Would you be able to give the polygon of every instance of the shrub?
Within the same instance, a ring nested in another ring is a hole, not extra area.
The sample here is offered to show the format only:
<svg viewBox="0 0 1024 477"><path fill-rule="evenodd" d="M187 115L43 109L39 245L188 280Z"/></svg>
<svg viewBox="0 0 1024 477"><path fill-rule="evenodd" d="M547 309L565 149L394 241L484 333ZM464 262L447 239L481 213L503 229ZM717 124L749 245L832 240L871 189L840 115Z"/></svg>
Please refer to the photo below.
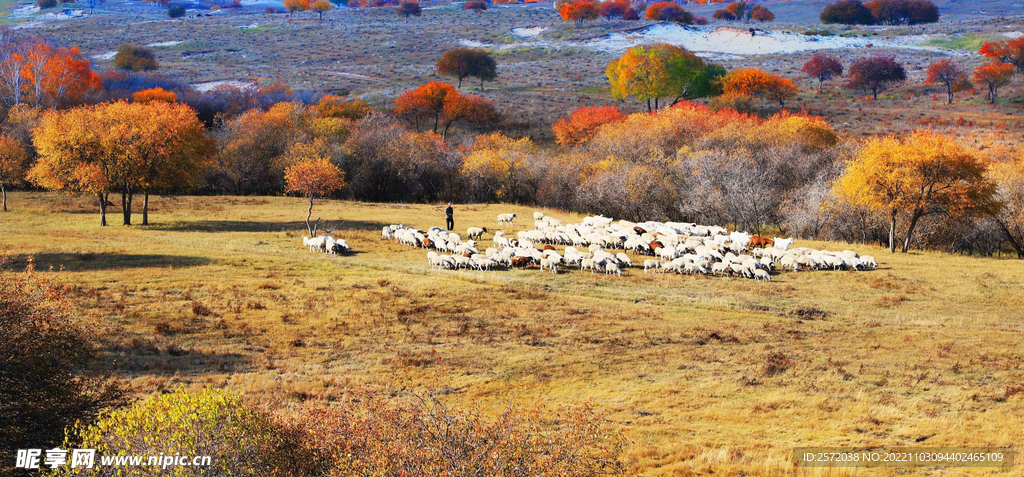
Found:
<svg viewBox="0 0 1024 477"><path fill-rule="evenodd" d="M471 10L478 13L487 9L487 3L482 0L471 0L464 3L464 10Z"/></svg>
<svg viewBox="0 0 1024 477"><path fill-rule="evenodd" d="M59 445L65 429L80 419L91 419L104 407L118 403L123 393L116 382L93 371L97 363L97 356L87 337L88 331L79 324L73 312L64 286L47 274L36 273L30 265L24 274L0 270L0 355L3 363L0 372L0 454L13 456L18 448L27 446L49 448ZM0 269L5 265L6 257L0 255Z"/></svg>
<svg viewBox="0 0 1024 477"><path fill-rule="evenodd" d="M437 400L419 399L410 404L387 402L373 397L359 396L359 403L352 402L327 409L306 409L290 426L307 433L308 442L316 444L316 459L323 462L340 475L493 475L568 476L621 475L625 470L619 459L624 442L621 435L602 428L603 422L589 406L560 411L557 423L544 420L541 412L527 412L512 406L496 417L489 418L475 411L447 407Z"/></svg>
<svg viewBox="0 0 1024 477"><path fill-rule="evenodd" d="M644 16L650 20L654 20L674 22L688 25L693 23L694 19L693 14L685 10L679 5L671 1L667 1L654 4L648 7Z"/></svg>
<svg viewBox="0 0 1024 477"><path fill-rule="evenodd" d="M211 465L202 468L205 474L267 476L311 475L316 462L302 446L299 434L290 432L276 422L270 414L245 405L237 395L209 388L193 394L179 388L172 393L155 396L123 409L113 410L89 426L77 426L64 447L95 448L100 455L166 455L211 456ZM153 471L145 466L118 468L100 468L90 475L149 476ZM61 470L73 471L69 466ZM71 443L75 438L81 443Z"/></svg>
<svg viewBox="0 0 1024 477"><path fill-rule="evenodd" d="M41 9L45 9L54 8L57 6L57 0L38 0L38 5Z"/></svg>
<svg viewBox="0 0 1024 477"><path fill-rule="evenodd" d="M736 20L735 15L725 9L719 9L714 12L712 16L713 19L727 21L732 21Z"/></svg>
<svg viewBox="0 0 1024 477"><path fill-rule="evenodd" d="M404 17L415 16L419 17L422 13L422 10L418 2L413 1L411 2L402 2L398 9L398 13Z"/></svg>
<svg viewBox="0 0 1024 477"><path fill-rule="evenodd" d="M638 12L634 8L629 8L623 12L622 18L623 20L632 21L636 21L640 19Z"/></svg>
<svg viewBox="0 0 1024 477"><path fill-rule="evenodd" d="M762 376L769 377L783 373L793 366L793 361L781 352L776 351L767 354L761 366L760 371Z"/></svg>
<svg viewBox="0 0 1024 477"><path fill-rule="evenodd" d="M134 71L145 71L158 69L159 65L152 50L142 46L133 44L124 44L119 47L114 59L115 67L119 69ZM183 15L184 10L184 6L180 5L175 5L168 9L169 15L174 12L173 7L179 7Z"/></svg>
<svg viewBox="0 0 1024 477"><path fill-rule="evenodd" d="M874 17L871 11L859 0L842 0L826 6L822 11L820 15L821 22L825 24L846 24L851 25L858 24L869 25L874 23Z"/></svg>

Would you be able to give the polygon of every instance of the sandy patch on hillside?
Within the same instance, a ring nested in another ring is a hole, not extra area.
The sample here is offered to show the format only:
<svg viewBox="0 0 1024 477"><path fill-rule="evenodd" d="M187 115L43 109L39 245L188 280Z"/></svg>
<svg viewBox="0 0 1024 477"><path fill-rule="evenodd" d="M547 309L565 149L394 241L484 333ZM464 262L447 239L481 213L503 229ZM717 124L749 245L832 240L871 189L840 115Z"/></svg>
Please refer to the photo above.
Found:
<svg viewBox="0 0 1024 477"><path fill-rule="evenodd" d="M103 53L90 56L91 59L102 60L106 61L114 59L116 55L116 51L110 51Z"/></svg>
<svg viewBox="0 0 1024 477"><path fill-rule="evenodd" d="M802 51L850 48L862 48L871 43L869 39L855 38L808 36L789 32L773 31L756 31L752 36L750 31L724 27L707 30L670 24L658 24L632 31L613 33L601 38L584 43L587 47L607 51L621 51L640 44L655 42L664 42L681 46L691 51L702 53L741 55L757 55L791 53Z"/></svg>
<svg viewBox="0 0 1024 477"><path fill-rule="evenodd" d="M182 43L182 41L166 41L162 42L149 43L145 46L149 47L170 47L175 46Z"/></svg>
<svg viewBox="0 0 1024 477"><path fill-rule="evenodd" d="M232 80L221 80L195 84L191 86L196 90L202 92L208 92L222 86L229 86L243 89L255 87L255 84L251 82Z"/></svg>
<svg viewBox="0 0 1024 477"><path fill-rule="evenodd" d="M511 31L512 34L517 36L526 38L531 37L535 37L548 28L545 27L532 27L528 28L512 28Z"/></svg>

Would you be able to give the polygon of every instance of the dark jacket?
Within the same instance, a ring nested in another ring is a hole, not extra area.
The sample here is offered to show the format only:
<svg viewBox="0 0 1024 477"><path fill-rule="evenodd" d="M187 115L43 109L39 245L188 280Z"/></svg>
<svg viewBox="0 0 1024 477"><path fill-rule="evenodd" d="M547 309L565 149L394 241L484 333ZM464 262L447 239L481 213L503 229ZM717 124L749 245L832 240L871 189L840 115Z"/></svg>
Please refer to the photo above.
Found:
<svg viewBox="0 0 1024 477"><path fill-rule="evenodd" d="M452 206L448 206L445 210L446 217L453 217L453 210Z"/></svg>

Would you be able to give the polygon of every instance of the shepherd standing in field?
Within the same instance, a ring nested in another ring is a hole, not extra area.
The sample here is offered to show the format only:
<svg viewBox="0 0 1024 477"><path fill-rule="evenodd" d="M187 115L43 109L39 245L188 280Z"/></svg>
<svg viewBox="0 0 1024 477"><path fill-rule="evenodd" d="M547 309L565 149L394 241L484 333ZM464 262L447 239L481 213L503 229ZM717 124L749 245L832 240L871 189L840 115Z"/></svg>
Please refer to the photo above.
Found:
<svg viewBox="0 0 1024 477"><path fill-rule="evenodd" d="M454 227L453 210L452 204L453 203L449 202L447 208L445 209L446 219L447 230L451 231Z"/></svg>

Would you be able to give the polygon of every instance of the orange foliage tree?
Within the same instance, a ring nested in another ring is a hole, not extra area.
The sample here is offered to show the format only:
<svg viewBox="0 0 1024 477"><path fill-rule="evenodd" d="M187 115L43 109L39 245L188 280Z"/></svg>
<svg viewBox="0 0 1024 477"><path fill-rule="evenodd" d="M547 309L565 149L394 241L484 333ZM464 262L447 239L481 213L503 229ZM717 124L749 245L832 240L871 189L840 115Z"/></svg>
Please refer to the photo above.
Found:
<svg viewBox="0 0 1024 477"><path fill-rule="evenodd" d="M5 133L0 136L0 193L2 193L2 211L7 213L7 187L16 185L20 183L24 180L27 164L28 155L20 141Z"/></svg>
<svg viewBox="0 0 1024 477"><path fill-rule="evenodd" d="M285 8L288 12L290 17L294 12L299 11L307 11L311 9L313 4L308 0L284 0L283 4Z"/></svg>
<svg viewBox="0 0 1024 477"><path fill-rule="evenodd" d="M174 92L166 90L160 87L151 88L139 91L132 94L132 101L138 103L144 103L154 101L175 102L177 98Z"/></svg>
<svg viewBox="0 0 1024 477"><path fill-rule="evenodd" d="M1016 67L1018 73L1024 74L1024 36L997 42L990 42L983 44L979 51L979 53L990 59L1012 64Z"/></svg>
<svg viewBox="0 0 1024 477"><path fill-rule="evenodd" d="M823 83L835 77L843 75L843 67L837 58L822 54L816 54L801 67L803 72L819 81L818 93L822 92Z"/></svg>
<svg viewBox="0 0 1024 477"><path fill-rule="evenodd" d="M614 106L604 106L600 107L580 107L576 109L566 118L562 118L553 125L552 129L559 144L568 145L580 144L590 140L601 126L608 123L622 120L626 117Z"/></svg>
<svg viewBox="0 0 1024 477"><path fill-rule="evenodd" d="M658 21L666 21L687 24L692 24L694 20L693 14L685 10L678 4L671 1L665 1L650 5L645 12L645 18Z"/></svg>
<svg viewBox="0 0 1024 477"><path fill-rule="evenodd" d="M564 4L559 11L561 17L563 21L572 22L578 27L582 27L584 21L592 20L598 18L600 11L593 3L584 0Z"/></svg>
<svg viewBox="0 0 1024 477"><path fill-rule="evenodd" d="M978 152L962 145L953 139L931 131L917 131L904 140L891 136L869 140L846 166L846 171L836 184L836 194L848 203L884 212L889 219L889 250L895 253L899 228L904 227L901 250L906 253L911 247L915 228L921 218L929 215L946 214L961 216L997 210L997 204L994 200L995 187L986 176L987 165Z"/></svg>
<svg viewBox="0 0 1024 477"><path fill-rule="evenodd" d="M131 225L132 195L138 192L145 194L143 224L148 224L148 196L151 191L191 187L206 169L212 150L212 145L194 111L185 104L164 102L133 103L119 102L80 107L62 111L48 111L43 117L32 140L40 157L29 173L29 179L41 187L72 193L89 193L98 195L101 211L101 225L106 225L106 206L109 193L116 191L121 193L124 225Z"/></svg>
<svg viewBox="0 0 1024 477"><path fill-rule="evenodd" d="M954 92L970 89L971 85L965 70L957 63L949 59L943 59L930 64L927 70L926 84L941 84L946 88L947 98L947 104L951 104L954 96Z"/></svg>
<svg viewBox="0 0 1024 477"><path fill-rule="evenodd" d="M538 149L529 138L516 139L510 138L500 133L494 133L483 136L478 136L471 153L464 159L462 174L476 178L481 183L481 187L498 200L516 203L527 198L526 186L530 173L529 168L531 161L538 153Z"/></svg>
<svg viewBox="0 0 1024 477"><path fill-rule="evenodd" d="M98 75L92 70L88 61L83 58L78 48L68 48L56 47L41 41L30 41L25 43L13 45L0 53L0 92L6 104L13 105L26 101L37 107L55 107L80 103L87 94L102 90L102 84Z"/></svg>
<svg viewBox="0 0 1024 477"><path fill-rule="evenodd" d="M325 95L316 103L311 107L318 117L337 118L342 118L352 120L359 120L369 114L372 110L366 102L358 99L350 100L346 100L341 97L333 95Z"/></svg>
<svg viewBox="0 0 1024 477"><path fill-rule="evenodd" d="M433 122L432 132L439 133L444 137L453 123L460 121L479 126L484 126L497 123L500 117L489 100L477 95L462 95L453 85L433 80L414 90L406 91L396 100L395 113L416 126L419 131L421 121Z"/></svg>
<svg viewBox="0 0 1024 477"><path fill-rule="evenodd" d="M979 66L973 71L973 78L976 83L987 86L987 99L994 105L997 93L999 88L1009 83L1014 73L1014 66L1009 63L1005 63L998 61L993 61Z"/></svg>
<svg viewBox="0 0 1024 477"><path fill-rule="evenodd" d="M312 144L300 143L295 144L289 151L287 155L291 165L285 169L286 191L299 194L309 199L309 206L305 222L311 238L315 236L316 230L320 217L311 225L309 221L311 216L315 198L329 195L345 186L344 173L332 163L326 151L326 144L317 142Z"/></svg>
<svg viewBox="0 0 1024 477"><path fill-rule="evenodd" d="M780 107L785 107L785 101L796 96L797 88L791 80L754 68L747 68L730 71L722 80L723 93L727 95L745 95L766 98L778 102Z"/></svg>

